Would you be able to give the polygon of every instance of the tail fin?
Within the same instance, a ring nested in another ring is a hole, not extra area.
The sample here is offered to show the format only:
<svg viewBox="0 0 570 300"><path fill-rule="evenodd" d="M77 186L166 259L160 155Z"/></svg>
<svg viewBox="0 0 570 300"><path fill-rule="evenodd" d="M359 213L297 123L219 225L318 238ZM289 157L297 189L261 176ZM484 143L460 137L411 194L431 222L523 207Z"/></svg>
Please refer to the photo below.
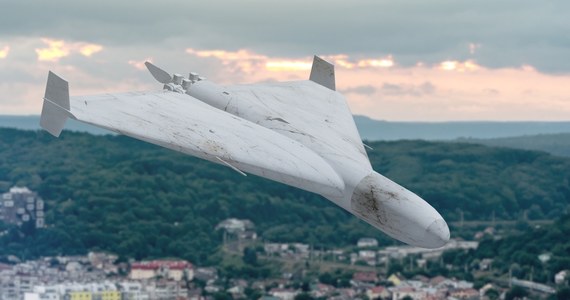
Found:
<svg viewBox="0 0 570 300"><path fill-rule="evenodd" d="M334 91L335 89L335 80L334 65L324 60L317 56L314 56L310 77L309 79L312 81L330 89Z"/></svg>
<svg viewBox="0 0 570 300"><path fill-rule="evenodd" d="M62 130L68 117L72 116L70 110L70 103L68 82L64 80L52 72L50 71L49 73L43 105L40 123L40 126L54 136L58 138Z"/></svg>
<svg viewBox="0 0 570 300"><path fill-rule="evenodd" d="M146 63L145 61L145 65L151 74L155 79L161 83L166 84L171 83L173 79L171 75L167 72L147 61Z"/></svg>

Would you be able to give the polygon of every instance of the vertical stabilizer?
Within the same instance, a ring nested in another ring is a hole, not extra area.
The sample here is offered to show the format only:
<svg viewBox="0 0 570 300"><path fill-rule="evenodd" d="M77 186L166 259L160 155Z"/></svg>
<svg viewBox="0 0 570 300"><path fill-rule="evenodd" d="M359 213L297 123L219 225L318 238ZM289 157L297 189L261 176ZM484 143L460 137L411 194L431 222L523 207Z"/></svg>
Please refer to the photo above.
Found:
<svg viewBox="0 0 570 300"><path fill-rule="evenodd" d="M50 71L48 75L48 79L44 99L40 122L40 126L54 136L58 137L62 130L68 117L71 116L70 109L70 103L68 82L64 80L52 72Z"/></svg>
<svg viewBox="0 0 570 300"><path fill-rule="evenodd" d="M161 83L166 84L171 83L173 80L172 76L167 72L147 61L146 63L145 61L145 65L151 74L155 79Z"/></svg>
<svg viewBox="0 0 570 300"><path fill-rule="evenodd" d="M319 84L332 90L335 90L335 80L334 65L324 60L317 56L314 56L311 73L309 79L314 82Z"/></svg>

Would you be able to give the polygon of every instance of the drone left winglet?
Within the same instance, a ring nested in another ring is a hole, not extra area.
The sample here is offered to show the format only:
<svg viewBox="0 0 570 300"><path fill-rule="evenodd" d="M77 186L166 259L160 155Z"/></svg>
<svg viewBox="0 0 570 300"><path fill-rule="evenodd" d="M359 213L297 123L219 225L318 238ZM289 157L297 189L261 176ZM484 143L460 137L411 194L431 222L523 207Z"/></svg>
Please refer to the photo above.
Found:
<svg viewBox="0 0 570 300"><path fill-rule="evenodd" d="M321 195L361 219L392 237L408 244L428 248L437 248L446 244L450 237L449 228L439 213L423 199L373 170L344 96L336 90L334 66L315 55L309 80L226 86L218 85L192 72L187 78L177 74L172 75L149 62L145 63L154 78L164 85L162 90L70 97L68 82L53 73L49 72L40 125L51 134L58 137L64 127L66 119L70 118L229 167L242 174L250 173Z"/></svg>

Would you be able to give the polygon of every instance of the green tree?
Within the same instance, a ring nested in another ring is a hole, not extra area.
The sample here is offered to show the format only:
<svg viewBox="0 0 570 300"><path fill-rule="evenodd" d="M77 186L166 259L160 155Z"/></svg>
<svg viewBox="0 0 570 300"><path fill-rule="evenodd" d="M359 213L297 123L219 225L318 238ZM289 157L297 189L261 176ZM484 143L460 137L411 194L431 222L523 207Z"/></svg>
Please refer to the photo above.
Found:
<svg viewBox="0 0 570 300"><path fill-rule="evenodd" d="M490 288L492 289L488 289L485 293L485 297L486 295L490 300L494 300L499 299L500 295L500 294L496 289Z"/></svg>
<svg viewBox="0 0 570 300"><path fill-rule="evenodd" d="M324 284L333 285L336 283L336 279L333 276L333 275L327 272L323 273L322 272L319 276L319 282L323 283Z"/></svg>
<svg viewBox="0 0 570 300"><path fill-rule="evenodd" d="M314 298L310 295L307 293L299 293L301 294L297 294L294 299L297 300L313 300L316 298Z"/></svg>
<svg viewBox="0 0 570 300"><path fill-rule="evenodd" d="M257 265L257 254L254 248L246 247L243 251L243 261L247 264L254 266Z"/></svg>
<svg viewBox="0 0 570 300"><path fill-rule="evenodd" d="M570 288L566 287L564 287L557 291L556 296L557 299L560 300L566 300L570 299Z"/></svg>
<svg viewBox="0 0 570 300"><path fill-rule="evenodd" d="M527 290L521 287L517 286L515 286L508 291L505 296L505 299L508 300L522 299L527 296L528 296L528 294Z"/></svg>
<svg viewBox="0 0 570 300"><path fill-rule="evenodd" d="M0 129L0 193L14 184L25 185L40 194L46 202L46 221L50 226L36 231L0 225L0 231L9 231L0 237L0 257L13 254L23 258L64 254L83 254L92 249L114 252L126 260L169 256L187 259L198 265L217 263L212 254L219 249L223 240L221 231L212 230L221 221L230 217L249 219L255 223L258 234L266 240L277 242L303 242L326 248L351 246L362 236L375 237L382 246L392 244L393 240L319 196L258 177L242 177L224 167L122 136L99 136L65 131L58 140L43 132ZM517 263L523 276L534 266L536 280L545 280L547 274L570 268L569 250L570 218L562 215L570 203L570 160L539 152L499 149L470 144L417 141L371 142L375 150L367 153L375 169L419 194L438 209L448 221L459 220L458 207L463 212L466 220L490 219L493 210L497 219L517 220L526 209L531 217L562 218L555 226L538 228L521 226L521 235L496 241L491 239L482 241L476 254L457 253L448 259L453 264L473 259L492 258L498 262L495 272L509 272L501 267ZM255 259L244 258L247 262L233 269L234 275L242 271L251 276L261 276L271 271L255 264ZM552 249L552 259L543 268L536 258L542 251L531 245L541 245L542 249ZM430 265L429 273L445 275L450 271L442 267ZM334 275L336 285L347 285L350 277ZM391 271L403 271L395 265Z"/></svg>

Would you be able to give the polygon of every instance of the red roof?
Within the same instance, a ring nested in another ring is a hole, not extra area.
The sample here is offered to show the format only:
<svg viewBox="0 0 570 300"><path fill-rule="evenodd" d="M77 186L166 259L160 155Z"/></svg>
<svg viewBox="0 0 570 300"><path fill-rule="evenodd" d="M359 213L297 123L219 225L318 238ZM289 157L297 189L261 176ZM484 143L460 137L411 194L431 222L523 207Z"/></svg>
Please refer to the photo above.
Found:
<svg viewBox="0 0 570 300"><path fill-rule="evenodd" d="M463 295L474 296L478 296L479 294L480 293L476 290L471 288L467 288L465 289L459 289L452 292L451 295Z"/></svg>
<svg viewBox="0 0 570 300"><path fill-rule="evenodd" d="M131 264L131 269L150 270L156 270L160 268L167 268L173 270L180 270L192 268L192 264L186 261L180 260L181 261L158 260L148 261L136 262Z"/></svg>
<svg viewBox="0 0 570 300"><path fill-rule="evenodd" d="M329 285L320 283L317 286L319 291L327 291L334 290L334 286Z"/></svg>
<svg viewBox="0 0 570 300"><path fill-rule="evenodd" d="M358 273L354 273L353 278L354 280L364 282L373 282L378 280L376 273L372 272L356 272Z"/></svg>
<svg viewBox="0 0 570 300"><path fill-rule="evenodd" d="M442 276L437 276L433 278L430 281L430 282L432 285L436 285L446 280L446 278Z"/></svg>
<svg viewBox="0 0 570 300"><path fill-rule="evenodd" d="M0 263L0 270L11 270L13 268L12 265L4 264L5 263Z"/></svg>
<svg viewBox="0 0 570 300"><path fill-rule="evenodd" d="M416 290L412 287L404 286L406 287L403 287L397 288L397 291L400 292L410 293L415 291Z"/></svg>
<svg viewBox="0 0 570 300"><path fill-rule="evenodd" d="M381 286L375 286L370 289L372 293L377 294L382 293L385 289L385 287Z"/></svg>

